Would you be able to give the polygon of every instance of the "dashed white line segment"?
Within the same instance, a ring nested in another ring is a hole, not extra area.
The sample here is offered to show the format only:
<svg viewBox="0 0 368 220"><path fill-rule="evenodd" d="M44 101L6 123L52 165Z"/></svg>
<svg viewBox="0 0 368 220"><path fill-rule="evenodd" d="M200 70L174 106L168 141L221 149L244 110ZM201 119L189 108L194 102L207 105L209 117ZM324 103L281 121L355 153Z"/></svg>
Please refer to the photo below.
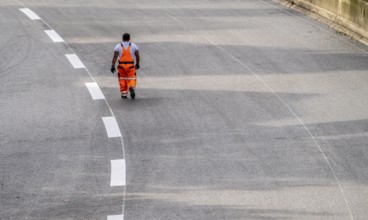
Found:
<svg viewBox="0 0 368 220"><path fill-rule="evenodd" d="M90 83L85 83L85 84L91 95L93 100L105 99L105 97L101 90L96 82L92 82Z"/></svg>
<svg viewBox="0 0 368 220"><path fill-rule="evenodd" d="M76 54L65 54L65 55L69 61L75 69L85 68L85 66Z"/></svg>
<svg viewBox="0 0 368 220"><path fill-rule="evenodd" d="M108 215L107 220L124 220L124 215L111 215L113 216L109 216Z"/></svg>
<svg viewBox="0 0 368 220"><path fill-rule="evenodd" d="M125 159L121 159L119 160L111 160L111 186L125 186L126 184L126 164Z"/></svg>
<svg viewBox="0 0 368 220"><path fill-rule="evenodd" d="M90 83L85 83L93 99L104 99L113 117L104 117L103 119L107 133L109 137L120 137L122 146L123 156L125 156L124 144L122 136L112 110L108 102L104 96L97 83L94 78L90 72L84 65L81 61L76 54L66 54L66 56L74 68L84 68L94 82ZM126 167L125 158L120 160L111 160L111 186L126 186ZM73 49L72 49L48 23L31 10L27 8L24 4L17 0L14 0L26 8L18 9L22 12L28 16L32 20L40 20L51 29L44 31L50 37L53 42L64 42L67 47L74 53ZM125 197L124 197L122 215L115 215L107 216L107 220L124 220ZM126 191L126 188L124 188L124 196Z"/></svg>
<svg viewBox="0 0 368 220"><path fill-rule="evenodd" d="M34 12L28 8L23 8L19 9L19 10L29 17L31 20L41 20L41 18Z"/></svg>
<svg viewBox="0 0 368 220"><path fill-rule="evenodd" d="M60 42L64 42L64 41L60 36L55 30L45 30L45 33L50 37L52 41L56 43Z"/></svg>
<svg viewBox="0 0 368 220"><path fill-rule="evenodd" d="M112 117L104 117L102 118L107 132L108 137L111 138L116 137L120 137L122 136L118 125L116 120L114 116L110 116Z"/></svg>

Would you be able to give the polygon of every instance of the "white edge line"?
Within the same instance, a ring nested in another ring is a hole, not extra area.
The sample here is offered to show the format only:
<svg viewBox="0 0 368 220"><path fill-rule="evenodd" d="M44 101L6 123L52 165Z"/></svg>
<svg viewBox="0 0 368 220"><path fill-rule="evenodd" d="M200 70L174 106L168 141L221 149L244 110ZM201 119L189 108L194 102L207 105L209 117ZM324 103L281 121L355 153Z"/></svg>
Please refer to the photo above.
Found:
<svg viewBox="0 0 368 220"><path fill-rule="evenodd" d="M20 8L22 9L18 9L25 14L25 15L29 17L29 19L34 20L41 20L41 18L34 12L30 9L28 8Z"/></svg>
<svg viewBox="0 0 368 220"><path fill-rule="evenodd" d="M122 159L118 160L111 160L111 181L110 185L111 187L116 186L125 186L126 184L126 164L125 159Z"/></svg>
<svg viewBox="0 0 368 220"><path fill-rule="evenodd" d="M343 197L350 216L350 219L354 219L345 193L343 189L340 181L329 160L314 136L309 129L305 124L289 105L286 102L286 101L279 96L264 80L245 64L226 50L211 40L207 37L205 35L201 34L200 36L228 55L237 62L245 68L257 78L264 86L278 98L299 122L304 128L310 136L318 148L323 157L330 169L338 185L340 191Z"/></svg>
<svg viewBox="0 0 368 220"><path fill-rule="evenodd" d="M91 82L89 83L85 83L86 86L93 100L96 100L105 99L105 97L97 83L98 82Z"/></svg>

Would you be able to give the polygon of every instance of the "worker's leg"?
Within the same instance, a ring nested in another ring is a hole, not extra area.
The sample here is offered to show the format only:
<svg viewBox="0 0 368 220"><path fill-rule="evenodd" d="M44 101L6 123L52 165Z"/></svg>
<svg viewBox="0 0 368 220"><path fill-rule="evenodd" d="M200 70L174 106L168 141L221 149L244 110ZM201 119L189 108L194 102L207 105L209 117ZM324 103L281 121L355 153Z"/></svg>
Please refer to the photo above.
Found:
<svg viewBox="0 0 368 220"><path fill-rule="evenodd" d="M129 77L128 83L128 87L130 94L131 98L134 99L135 99L135 90L134 90L136 86L136 73L134 68L130 68L128 74L128 79Z"/></svg>
<svg viewBox="0 0 368 220"><path fill-rule="evenodd" d="M119 68L118 70L119 72L118 76L119 80L120 90L122 97L127 96L128 90L128 83L126 79L126 74L124 69L123 68Z"/></svg>
<svg viewBox="0 0 368 220"><path fill-rule="evenodd" d="M135 80L131 79L133 80L128 80L127 83L128 84L128 88L132 88L135 89L136 85L136 80L134 79Z"/></svg>
<svg viewBox="0 0 368 220"><path fill-rule="evenodd" d="M126 97L128 92L128 84L127 80L123 79L119 79L119 82L121 95Z"/></svg>
<svg viewBox="0 0 368 220"><path fill-rule="evenodd" d="M127 78L129 79L128 84L128 89L131 88L133 88L133 90L136 86L136 73L135 69L128 69L127 76L128 76Z"/></svg>

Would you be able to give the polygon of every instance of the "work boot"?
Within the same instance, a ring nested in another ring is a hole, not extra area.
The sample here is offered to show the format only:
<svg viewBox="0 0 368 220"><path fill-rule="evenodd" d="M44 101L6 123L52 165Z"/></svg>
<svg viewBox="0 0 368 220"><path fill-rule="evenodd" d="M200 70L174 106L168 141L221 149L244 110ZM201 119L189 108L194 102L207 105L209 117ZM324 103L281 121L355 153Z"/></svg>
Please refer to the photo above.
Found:
<svg viewBox="0 0 368 220"><path fill-rule="evenodd" d="M130 95L132 99L135 99L135 91L133 87L130 87L129 89Z"/></svg>

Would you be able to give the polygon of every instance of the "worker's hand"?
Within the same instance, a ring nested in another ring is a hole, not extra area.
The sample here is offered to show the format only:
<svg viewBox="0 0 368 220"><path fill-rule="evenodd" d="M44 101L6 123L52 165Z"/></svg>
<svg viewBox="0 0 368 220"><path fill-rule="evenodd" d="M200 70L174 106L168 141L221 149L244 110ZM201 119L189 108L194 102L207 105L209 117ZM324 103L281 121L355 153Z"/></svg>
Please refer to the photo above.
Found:
<svg viewBox="0 0 368 220"><path fill-rule="evenodd" d="M114 74L116 70L114 65L112 65L111 68L111 72Z"/></svg>
<svg viewBox="0 0 368 220"><path fill-rule="evenodd" d="M136 71L137 70L140 68L139 64L136 64L135 67Z"/></svg>

